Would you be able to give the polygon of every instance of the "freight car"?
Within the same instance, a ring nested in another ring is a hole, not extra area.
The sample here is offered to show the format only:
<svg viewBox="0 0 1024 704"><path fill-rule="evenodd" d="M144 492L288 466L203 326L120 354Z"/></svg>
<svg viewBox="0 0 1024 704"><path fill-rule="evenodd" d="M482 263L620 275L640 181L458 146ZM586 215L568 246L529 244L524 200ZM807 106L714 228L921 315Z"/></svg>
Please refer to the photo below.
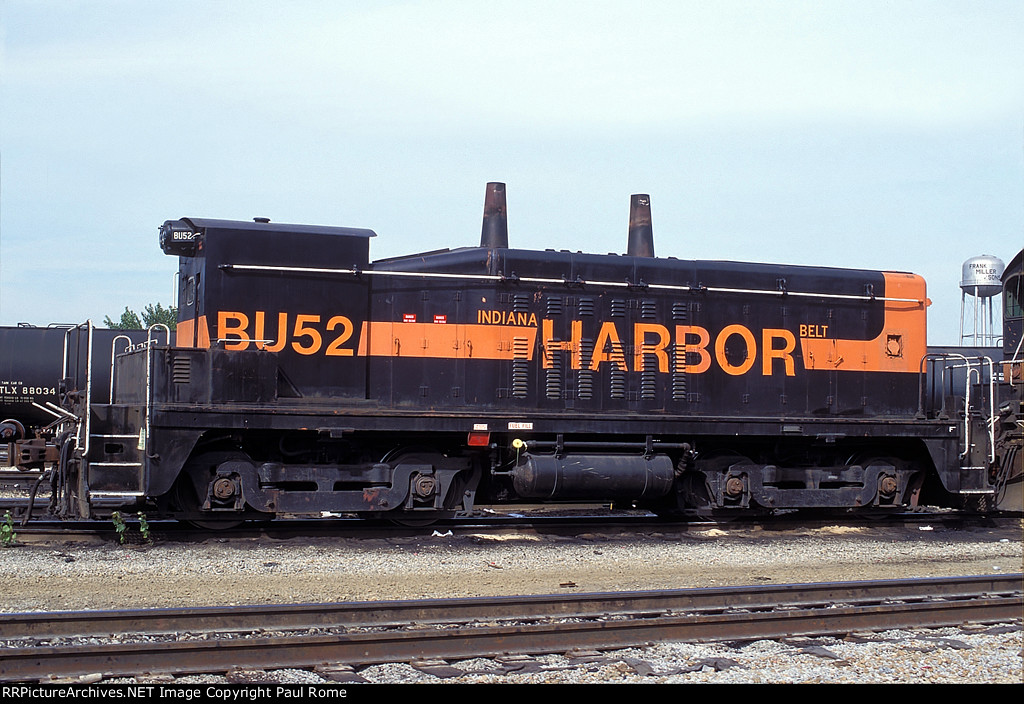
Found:
<svg viewBox="0 0 1024 704"><path fill-rule="evenodd" d="M492 502L611 500L674 515L812 508L883 509L931 503L990 505L1007 471L994 439L997 374L985 359L954 358L980 392L925 394L926 380L950 360L927 351L925 281L912 273L660 258L655 255L648 197L632 197L626 255L509 248L504 184L488 184L480 246L370 261L370 230L191 218L166 221L159 231L161 248L179 261L179 316L176 345L151 345L117 358L114 399L98 404L85 390L67 396L78 430L66 440L54 476L54 512L86 517L137 509L213 526L279 515L350 514L406 520L434 520Z"/></svg>
<svg viewBox="0 0 1024 704"><path fill-rule="evenodd" d="M69 416L60 406L62 385L65 378L86 376L86 370L90 369L89 379L94 403L109 403L114 356L146 342L151 333L143 330L93 329L91 344L88 333L75 325L54 324L44 327L22 324L0 327L0 443L19 441L20 467L27 469L39 466L46 451L46 446ZM169 341L165 332L162 336L164 342Z"/></svg>

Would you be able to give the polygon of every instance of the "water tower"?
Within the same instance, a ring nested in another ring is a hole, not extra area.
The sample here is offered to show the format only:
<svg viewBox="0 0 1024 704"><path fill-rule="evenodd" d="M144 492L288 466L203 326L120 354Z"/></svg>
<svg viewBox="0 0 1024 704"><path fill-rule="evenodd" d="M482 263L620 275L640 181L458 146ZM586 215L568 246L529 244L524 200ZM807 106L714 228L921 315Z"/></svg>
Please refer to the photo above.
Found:
<svg viewBox="0 0 1024 704"><path fill-rule="evenodd" d="M978 346L996 346L1001 338L1001 324L997 330L994 324L995 317L993 307L1002 290L1001 278L1005 269L1004 263L998 257L983 255L966 260L962 266L962 279L960 285L962 291L961 312L961 345ZM967 296L972 297L972 304L967 304Z"/></svg>

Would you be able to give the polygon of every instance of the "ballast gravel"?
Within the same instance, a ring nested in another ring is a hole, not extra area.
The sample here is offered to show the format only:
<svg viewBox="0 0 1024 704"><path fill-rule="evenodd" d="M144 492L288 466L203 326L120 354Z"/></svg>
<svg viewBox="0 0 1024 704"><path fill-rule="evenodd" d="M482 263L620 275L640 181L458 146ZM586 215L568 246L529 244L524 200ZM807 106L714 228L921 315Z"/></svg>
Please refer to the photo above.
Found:
<svg viewBox="0 0 1024 704"><path fill-rule="evenodd" d="M185 544L154 532L152 541L121 545L110 539L34 539L21 535L14 546L0 548L0 610L5 612L377 600L610 591L1008 573L1024 571L1020 522L961 529L938 521L893 527L831 526L769 530L748 527L700 529L672 528L618 534L596 532L566 536L526 531L453 535L429 530L412 537L358 539L325 537L209 539ZM851 634L846 637L711 644L664 643L628 650L429 663L401 663L315 671L239 672L178 678L175 682L595 683L1024 683L1021 620L1008 624Z"/></svg>

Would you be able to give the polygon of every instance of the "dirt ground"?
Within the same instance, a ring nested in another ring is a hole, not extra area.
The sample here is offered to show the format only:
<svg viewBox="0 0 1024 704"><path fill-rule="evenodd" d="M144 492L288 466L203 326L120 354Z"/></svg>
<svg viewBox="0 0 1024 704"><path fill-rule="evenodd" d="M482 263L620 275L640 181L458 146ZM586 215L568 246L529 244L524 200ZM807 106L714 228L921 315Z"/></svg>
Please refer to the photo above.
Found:
<svg viewBox="0 0 1024 704"><path fill-rule="evenodd" d="M565 537L531 532L441 534L437 531L412 537L359 539L328 537L271 538L265 535L233 539L215 537L198 542L180 542L155 534L152 541L121 545L110 539L35 539L22 535L13 547L0 548L0 591L3 611L98 609L484 596L653 589L1007 573L1024 571L1020 521L995 526L951 530L940 525L872 528L841 526L769 530L755 528L647 531L622 535L594 532Z"/></svg>

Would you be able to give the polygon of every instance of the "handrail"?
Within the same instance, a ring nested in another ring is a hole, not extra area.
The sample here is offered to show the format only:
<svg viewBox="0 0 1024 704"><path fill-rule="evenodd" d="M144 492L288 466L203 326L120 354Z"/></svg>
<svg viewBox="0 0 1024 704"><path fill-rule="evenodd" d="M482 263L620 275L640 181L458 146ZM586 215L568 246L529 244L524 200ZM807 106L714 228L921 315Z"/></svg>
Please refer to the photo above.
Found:
<svg viewBox="0 0 1024 704"><path fill-rule="evenodd" d="M919 405L918 414L921 418L925 416L925 380L926 382L925 369L926 365L929 360L935 361L945 359L953 359L960 358L969 368L970 364L967 357L956 353L926 353L921 359L919 366ZM946 401L944 390L945 390L945 376L947 367L944 364L941 368L940 386L941 406L939 410L939 417L943 418L947 417Z"/></svg>
<svg viewBox="0 0 1024 704"><path fill-rule="evenodd" d="M166 343L170 346L170 331L167 325L161 323L157 323L150 326L147 331L146 358L146 378L145 401L145 419L144 423L145 433L145 440L140 438L139 449L144 450L147 457L149 456L148 448L150 436L150 427L152 403L152 377L153 355L153 335L155 330L159 328L163 329L166 335Z"/></svg>
<svg viewBox="0 0 1024 704"><path fill-rule="evenodd" d="M986 384L983 372L984 366L988 366L988 383L989 410L986 422L989 462L995 462L995 428L996 424L995 405L995 365L991 358L986 356L966 356L958 353L942 352L925 354L922 358L919 367L919 397L918 418L926 418L925 395L926 378L925 369L930 360L939 368L934 372L939 374L940 418L947 418L946 395L945 391L947 370L959 367L961 362L966 371L964 391L963 449L958 458L963 461L969 454L971 449L971 432L970 415L972 399L972 379L980 386ZM984 408L978 409L984 419Z"/></svg>
<svg viewBox="0 0 1024 704"><path fill-rule="evenodd" d="M922 299L875 296L870 294L859 295L781 290L754 289L664 284L631 283L627 281L603 281L576 279L537 277L520 277L515 275L450 273L413 271L362 269L232 264L221 264L218 268L227 271L281 273L297 273L335 275L408 277L431 279L450 279L470 281L483 281L532 283L577 286L591 285L622 288L642 288L693 293L715 292L720 293L734 293L788 297L808 297L841 300L899 302L922 304L926 302Z"/></svg>
<svg viewBox="0 0 1024 704"><path fill-rule="evenodd" d="M989 364L989 392L990 410L988 423L989 437L989 456L990 464L995 462L996 458L995 453L995 431L996 423L995 400L995 366L993 361L990 357L984 356L979 359L979 363L982 359Z"/></svg>
<svg viewBox="0 0 1024 704"><path fill-rule="evenodd" d="M118 335L111 341L110 385L109 394L109 401L112 405L114 402L114 392L115 366L116 354L115 350L118 340L125 340L128 342L128 346L123 352L129 352L133 343L130 337L123 335Z"/></svg>
<svg viewBox="0 0 1024 704"><path fill-rule="evenodd" d="M91 319L79 324L65 329L63 373L67 379L71 374L70 343L70 337L73 332L79 335L83 327L87 332L86 354L85 405L84 418L76 418L79 436L84 429L84 440L81 444L83 456L87 455L89 450L89 436L91 421L91 406L93 334L94 330ZM74 378L77 385L79 372L80 374L79 353L81 342L80 337L75 340L75 363Z"/></svg>
<svg viewBox="0 0 1024 704"><path fill-rule="evenodd" d="M994 364L991 358L983 356L969 358L977 360L978 367L968 366L965 384L965 450L959 457L963 458L970 452L970 445L969 441L970 435L969 422L970 418L971 382L972 375L976 376L978 386L983 385L982 366L987 362L989 369L988 381L989 387L989 413L986 423L988 434L989 463L995 462L995 426L996 422L995 409L995 381Z"/></svg>
<svg viewBox="0 0 1024 704"><path fill-rule="evenodd" d="M959 456L962 461L969 453L971 447L970 440L970 397L971 381L972 375L976 375L978 385L982 383L980 370L973 367L968 367L965 382L965 399L964 428L964 449Z"/></svg>
<svg viewBox="0 0 1024 704"><path fill-rule="evenodd" d="M153 333L157 328L161 328L164 330L166 337L165 343L169 345L170 343L170 330L168 326L162 323L155 323L147 328L147 346L153 342Z"/></svg>
<svg viewBox="0 0 1024 704"><path fill-rule="evenodd" d="M91 428L91 398L92 379L93 325L90 319L72 329L79 331L84 327L87 332L86 353L85 406L83 422L80 427L83 431L82 456L87 458L90 447L89 439ZM76 349L76 363L78 358ZM77 380L77 369L76 371L76 382Z"/></svg>
<svg viewBox="0 0 1024 704"><path fill-rule="evenodd" d="M92 368L93 336L93 327L91 319L86 321L87 329L86 374L86 398L85 421L85 444L83 450L83 457L87 457L90 445L89 440L91 429L91 408Z"/></svg>

